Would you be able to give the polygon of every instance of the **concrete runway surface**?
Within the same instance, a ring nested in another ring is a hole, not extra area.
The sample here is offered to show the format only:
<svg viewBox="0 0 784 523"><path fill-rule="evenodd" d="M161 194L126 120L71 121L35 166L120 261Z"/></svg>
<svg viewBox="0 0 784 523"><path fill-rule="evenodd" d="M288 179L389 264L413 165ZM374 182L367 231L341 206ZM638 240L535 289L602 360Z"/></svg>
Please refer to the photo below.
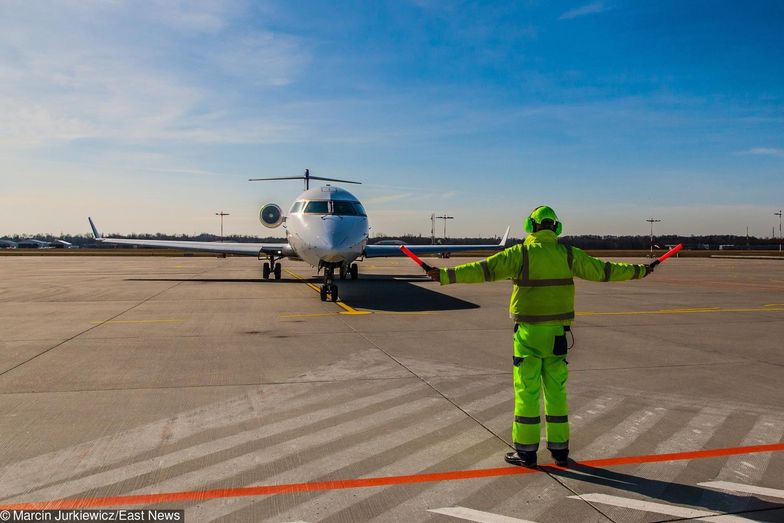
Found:
<svg viewBox="0 0 784 523"><path fill-rule="evenodd" d="M502 457L509 447L513 411L512 328L506 312L511 282L439 287L406 258L362 261L359 281L339 281L342 304L323 303L307 282L315 272L301 262L284 262L284 280L262 282L258 260L242 258L108 258L0 257L0 506L186 508L186 521L337 521L628 522L697 519L705 521L784 521L784 261L672 259L647 280L618 283L577 282L576 346L569 352L572 454L579 464L567 470L544 466L540 472L506 466ZM542 446L540 465L552 462ZM467 259L455 258L436 262L456 265Z"/></svg>

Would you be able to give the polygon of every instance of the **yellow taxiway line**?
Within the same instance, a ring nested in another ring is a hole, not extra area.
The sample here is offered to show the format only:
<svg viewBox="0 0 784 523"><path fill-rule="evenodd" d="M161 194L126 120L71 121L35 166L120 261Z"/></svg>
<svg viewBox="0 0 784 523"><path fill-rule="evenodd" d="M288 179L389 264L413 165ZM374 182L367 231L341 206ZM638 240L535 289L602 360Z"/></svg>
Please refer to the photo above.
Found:
<svg viewBox="0 0 784 523"><path fill-rule="evenodd" d="M180 319L150 319L146 320L116 320L94 321L90 323L98 325L101 324L125 324L148 323L181 323L185 321Z"/></svg>
<svg viewBox="0 0 784 523"><path fill-rule="evenodd" d="M671 309L665 309L646 311L630 311L608 312L599 312L579 311L575 312L577 316L602 316L625 315L639 315L662 314L685 314L708 313L735 313L758 312L784 312L784 308L774 308L767 306L761 308L721 308L717 307L695 308Z"/></svg>
<svg viewBox="0 0 784 523"><path fill-rule="evenodd" d="M340 300L333 303L335 303L344 310L337 314L354 315L368 315L373 313L369 311L362 311L354 309ZM283 269L291 276L305 283L305 284L316 292L320 294L320 288L313 284L305 280L305 278L287 269ZM326 315L322 313L317 314L318 315Z"/></svg>

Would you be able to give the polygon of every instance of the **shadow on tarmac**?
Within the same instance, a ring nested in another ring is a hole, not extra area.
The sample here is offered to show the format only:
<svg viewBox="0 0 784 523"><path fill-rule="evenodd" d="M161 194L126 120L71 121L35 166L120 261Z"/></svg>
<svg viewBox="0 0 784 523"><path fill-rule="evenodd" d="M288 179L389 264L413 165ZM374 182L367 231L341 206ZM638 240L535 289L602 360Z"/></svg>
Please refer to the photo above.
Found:
<svg viewBox="0 0 784 523"><path fill-rule="evenodd" d="M439 283L433 282L426 278L412 275L408 273L403 275L363 275L357 280L335 281L339 286L340 298L353 307L377 311L400 312L419 312L476 309L479 305L438 292ZM413 283L429 283L432 288L427 288Z"/></svg>
<svg viewBox="0 0 784 523"><path fill-rule="evenodd" d="M355 308L389 312L420 312L476 309L479 305L413 284L430 282L427 278L409 274L400 275L363 275L357 280L334 280L339 287L340 299ZM198 278L176 277L173 278L127 278L123 281L218 283L261 283L265 285L305 281L319 285L322 281L321 277L298 280L289 278L264 280L260 278ZM431 281L433 289L438 289L438 283Z"/></svg>
<svg viewBox="0 0 784 523"><path fill-rule="evenodd" d="M691 508L699 507L716 513L745 514L753 511L753 521L768 522L781 522L781 511L784 505L770 502L751 495L738 495L697 486L661 481L622 473L606 469L587 466L572 461L568 469L564 469L545 466L539 468L553 476L557 476L635 493L670 504L685 505Z"/></svg>

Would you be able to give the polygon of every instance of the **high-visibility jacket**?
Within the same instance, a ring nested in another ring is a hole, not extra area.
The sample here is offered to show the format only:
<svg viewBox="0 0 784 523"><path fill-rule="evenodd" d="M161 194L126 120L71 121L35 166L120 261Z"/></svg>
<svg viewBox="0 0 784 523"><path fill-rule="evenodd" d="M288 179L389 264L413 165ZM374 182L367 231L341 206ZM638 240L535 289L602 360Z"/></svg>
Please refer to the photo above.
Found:
<svg viewBox="0 0 784 523"><path fill-rule="evenodd" d="M527 235L523 244L515 245L484 260L440 270L440 281L442 285L453 283L478 283L512 278L514 284L509 307L510 316L515 322L548 325L570 325L574 317L574 287L573 276L592 281L619 281L642 278L645 274L645 265L637 264L606 262L588 255L581 249L559 243L556 234L548 229Z"/></svg>

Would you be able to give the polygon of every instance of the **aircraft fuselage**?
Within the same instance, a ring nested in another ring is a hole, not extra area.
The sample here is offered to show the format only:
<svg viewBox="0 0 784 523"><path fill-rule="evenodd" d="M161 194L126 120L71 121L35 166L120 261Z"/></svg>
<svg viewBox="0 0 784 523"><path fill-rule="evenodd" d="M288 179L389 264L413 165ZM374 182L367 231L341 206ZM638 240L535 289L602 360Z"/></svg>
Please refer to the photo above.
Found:
<svg viewBox="0 0 784 523"><path fill-rule="evenodd" d="M288 242L299 257L315 267L349 265L362 254L369 236L369 223L364 209L356 197L342 188L327 185L305 191L296 200L287 215L285 223Z"/></svg>

